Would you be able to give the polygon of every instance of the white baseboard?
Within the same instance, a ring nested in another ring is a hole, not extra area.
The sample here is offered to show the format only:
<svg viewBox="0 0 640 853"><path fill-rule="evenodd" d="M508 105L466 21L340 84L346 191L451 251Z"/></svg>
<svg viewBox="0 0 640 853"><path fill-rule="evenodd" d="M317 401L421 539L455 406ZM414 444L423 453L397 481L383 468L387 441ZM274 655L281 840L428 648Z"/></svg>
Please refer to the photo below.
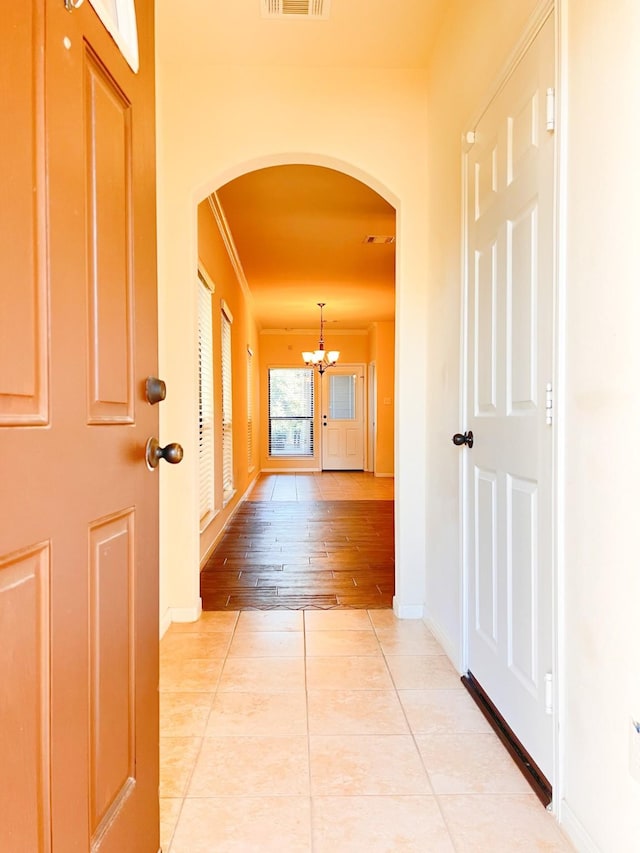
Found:
<svg viewBox="0 0 640 853"><path fill-rule="evenodd" d="M396 596L393 597L393 610L395 615L400 619L422 619L424 615L424 606L415 604L401 604L398 600Z"/></svg>
<svg viewBox="0 0 640 853"><path fill-rule="evenodd" d="M392 478L395 476L394 473L380 473L376 472L375 471L374 476L380 478Z"/></svg>
<svg viewBox="0 0 640 853"><path fill-rule="evenodd" d="M581 822L567 804L565 799L561 799L558 817L561 829L580 853L602 853L589 834Z"/></svg>
<svg viewBox="0 0 640 853"><path fill-rule="evenodd" d="M181 623L195 622L200 616L202 612L202 599L198 597L196 606L183 608L169 608L171 622L183 622Z"/></svg>
<svg viewBox="0 0 640 853"><path fill-rule="evenodd" d="M459 650L454 648L449 637L435 621L426 614L423 621L426 626L434 636L451 662L458 672L460 672L459 661Z"/></svg>
<svg viewBox="0 0 640 853"><path fill-rule="evenodd" d="M159 629L159 638L162 639L162 638L169 628L171 624L171 611L168 607L160 618Z"/></svg>

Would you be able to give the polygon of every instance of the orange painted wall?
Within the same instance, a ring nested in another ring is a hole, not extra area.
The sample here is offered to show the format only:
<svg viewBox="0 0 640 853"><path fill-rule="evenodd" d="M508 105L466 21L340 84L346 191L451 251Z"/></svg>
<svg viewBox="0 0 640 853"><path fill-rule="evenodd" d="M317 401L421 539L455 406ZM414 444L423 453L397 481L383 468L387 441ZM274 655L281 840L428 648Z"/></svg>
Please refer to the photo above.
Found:
<svg viewBox="0 0 640 853"><path fill-rule="evenodd" d="M239 501L259 472L260 452L260 414L258 332L248 300L239 284L209 204L206 200L198 206L198 250L200 262L215 286L212 302L213 320L214 400L214 420L215 424L214 445L215 502L218 512L200 536L200 556L202 560L214 543ZM232 370L233 464L235 495L226 505L222 507L222 445L221 342L221 299L226 302L233 316L232 331ZM253 470L250 470L248 455L247 402L247 346L253 350L254 399Z"/></svg>
<svg viewBox="0 0 640 853"><path fill-rule="evenodd" d="M395 324L390 322L373 323L370 335L369 360L375 362L376 370L376 423L375 474L381 476L394 474L394 428L395 336Z"/></svg>

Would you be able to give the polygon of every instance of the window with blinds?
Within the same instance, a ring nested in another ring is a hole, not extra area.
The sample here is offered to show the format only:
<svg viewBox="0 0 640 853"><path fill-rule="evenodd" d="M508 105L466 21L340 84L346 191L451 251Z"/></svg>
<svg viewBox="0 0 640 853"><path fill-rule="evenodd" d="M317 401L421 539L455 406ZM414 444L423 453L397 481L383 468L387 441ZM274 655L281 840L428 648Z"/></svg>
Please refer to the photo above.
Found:
<svg viewBox="0 0 640 853"><path fill-rule="evenodd" d="M214 409L213 386L213 345L212 322L212 291L199 270L198 277L198 344L199 366L199 488L200 510L200 530L204 528L215 511L214 474Z"/></svg>
<svg viewBox="0 0 640 853"><path fill-rule="evenodd" d="M222 381L222 467L223 505L229 501L234 493L232 425L232 361L231 328L233 318L226 303L222 299L221 322Z"/></svg>
<svg viewBox="0 0 640 853"><path fill-rule="evenodd" d="M314 455L314 370L310 368L271 368L268 372L269 438L269 456L274 457L310 457Z"/></svg>
<svg viewBox="0 0 640 853"><path fill-rule="evenodd" d="M254 460L253 433L254 429L253 418L253 352L251 348L247 346L247 428L247 450L248 472L254 471Z"/></svg>

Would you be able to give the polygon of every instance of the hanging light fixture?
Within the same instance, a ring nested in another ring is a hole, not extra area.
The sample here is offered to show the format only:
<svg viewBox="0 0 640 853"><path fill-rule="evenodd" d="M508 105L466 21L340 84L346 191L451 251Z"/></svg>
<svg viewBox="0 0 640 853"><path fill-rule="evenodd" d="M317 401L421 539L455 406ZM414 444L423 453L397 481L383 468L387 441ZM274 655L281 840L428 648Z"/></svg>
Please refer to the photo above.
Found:
<svg viewBox="0 0 640 853"><path fill-rule="evenodd" d="M311 366L316 367L321 376L326 369L334 365L338 360L340 355L340 351L325 351L323 332L324 328L323 309L326 303L316 303L320 309L320 337L317 351L306 351L302 352L302 357L306 366Z"/></svg>

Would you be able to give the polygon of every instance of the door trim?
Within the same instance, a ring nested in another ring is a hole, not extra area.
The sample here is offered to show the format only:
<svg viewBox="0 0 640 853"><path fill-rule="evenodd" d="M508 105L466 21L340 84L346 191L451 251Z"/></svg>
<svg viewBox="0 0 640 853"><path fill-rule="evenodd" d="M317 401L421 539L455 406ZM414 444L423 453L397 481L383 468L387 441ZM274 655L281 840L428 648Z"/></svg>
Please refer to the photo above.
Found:
<svg viewBox="0 0 640 853"><path fill-rule="evenodd" d="M563 411L558 402L564 389L565 338L562 329L565 299L564 250L566 229L562 224L561 212L566 209L566 148L564 128L564 114L561 110L564 81L562 39L559 30L562 3L555 0L540 0L520 38L481 103L465 126L470 129L476 126L492 102L504 86L548 19L554 15L556 111L555 136L553 254L552 311L552 369L554 393L554 419L552 439L551 480L551 557L552 595L551 610L554 683L553 690L553 768L551 782L553 794L548 810L558 817L563 796L562 781L562 731L559 724L565 720L562 694L565 675L562 651L564 625L558 603L563 602L562 534L559 523L562 513L564 489L564 451L561 439L564 432ZM467 424L468 358L468 318L469 272L467 254L468 236L467 219L468 215L467 188L468 174L467 155L472 144L463 133L461 142L461 247L460 380L460 426ZM461 454L459 465L459 542L461 573L459 608L460 616L460 671L467 674L469 659L469 612L470 554L468 500L467 493L469 454Z"/></svg>
<svg viewBox="0 0 640 853"><path fill-rule="evenodd" d="M376 363L374 359L367 364L366 382L365 383L367 418L366 425L366 462L365 471L376 474L376 456L377 416Z"/></svg>

